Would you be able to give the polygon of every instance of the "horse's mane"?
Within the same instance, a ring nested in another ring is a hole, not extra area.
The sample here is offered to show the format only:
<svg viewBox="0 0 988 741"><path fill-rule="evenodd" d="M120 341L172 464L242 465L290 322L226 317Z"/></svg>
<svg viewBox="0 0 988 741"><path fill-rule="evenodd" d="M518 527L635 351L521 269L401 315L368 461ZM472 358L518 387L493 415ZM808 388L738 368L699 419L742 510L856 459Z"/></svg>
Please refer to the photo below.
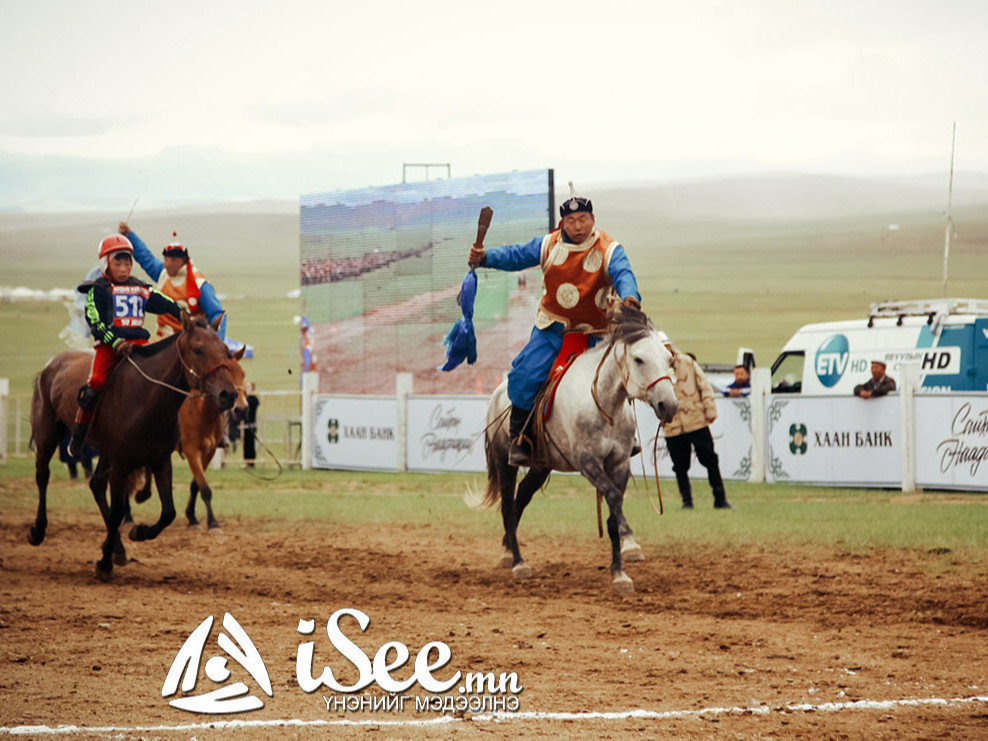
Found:
<svg viewBox="0 0 988 741"><path fill-rule="evenodd" d="M177 341L182 332L176 332L171 335L159 341L153 342L149 344L140 346L135 345L133 349L133 355L143 357L152 357L163 351ZM191 321L194 325L200 328L207 329L210 325L202 316L194 316Z"/></svg>
<svg viewBox="0 0 988 741"><path fill-rule="evenodd" d="M611 343L622 342L626 344L632 344L648 336L655 328L648 316L640 309L618 302L610 312L609 323L607 333Z"/></svg>
<svg viewBox="0 0 988 741"><path fill-rule="evenodd" d="M172 345L177 341L179 334L175 333L162 340L145 345L135 345L133 348L133 355L141 357L153 357Z"/></svg>

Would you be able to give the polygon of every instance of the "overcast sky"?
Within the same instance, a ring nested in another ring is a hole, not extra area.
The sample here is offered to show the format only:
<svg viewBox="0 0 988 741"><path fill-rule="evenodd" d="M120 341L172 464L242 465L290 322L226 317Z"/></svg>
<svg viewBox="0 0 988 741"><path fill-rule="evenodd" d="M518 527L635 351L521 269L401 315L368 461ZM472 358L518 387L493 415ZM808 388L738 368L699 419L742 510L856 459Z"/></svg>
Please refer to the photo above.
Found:
<svg viewBox="0 0 988 741"><path fill-rule="evenodd" d="M680 178L765 170L890 175L947 171L952 120L958 121L957 167L988 172L988 1L832 0L801 2L754 0L541 2L537 0L381 2L116 1L0 0L0 155L57 155L118 160L117 165L168 161L169 153L193 147L191 179L202 176L225 198L223 178L197 171L209 161L257 161L257 181L249 191L258 197L290 197L292 187L349 188L400 181L402 162L452 162L453 176L555 166L562 178L596 182ZM264 167L297 167L299 177L270 178L272 193L265 192ZM154 193L155 171L142 172L142 188ZM85 191L87 169L82 167L71 176ZM319 173L305 172L306 162L319 163Z"/></svg>

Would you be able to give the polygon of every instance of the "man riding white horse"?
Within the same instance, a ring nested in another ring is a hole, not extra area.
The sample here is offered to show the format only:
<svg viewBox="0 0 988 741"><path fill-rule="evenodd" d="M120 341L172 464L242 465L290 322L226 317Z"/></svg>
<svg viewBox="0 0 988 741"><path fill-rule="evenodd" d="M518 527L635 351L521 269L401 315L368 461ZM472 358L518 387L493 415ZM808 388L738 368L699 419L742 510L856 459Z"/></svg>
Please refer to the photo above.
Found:
<svg viewBox="0 0 988 741"><path fill-rule="evenodd" d="M514 360L508 375L507 393L512 405L509 426L512 441L508 462L513 466L529 465L533 450L531 441L526 436L538 390L547 378L562 345L563 334L567 331L605 330L608 323L608 310L616 299L640 309L640 298L636 280L623 247L604 232L596 228L591 199L576 196L571 185L571 196L560 207L560 228L524 244L506 245L488 250L476 245L471 248L469 262L472 268L479 266L508 271L519 271L539 265L543 271L544 287L533 330L527 344ZM592 347L597 341L593 336L588 344Z"/></svg>

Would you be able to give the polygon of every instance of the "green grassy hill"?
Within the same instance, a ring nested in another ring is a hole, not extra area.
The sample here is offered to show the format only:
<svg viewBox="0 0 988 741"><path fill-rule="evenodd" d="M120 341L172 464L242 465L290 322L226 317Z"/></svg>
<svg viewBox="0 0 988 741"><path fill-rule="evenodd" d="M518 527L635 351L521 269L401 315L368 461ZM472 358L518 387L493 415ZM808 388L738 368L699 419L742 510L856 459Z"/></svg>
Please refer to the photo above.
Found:
<svg viewBox="0 0 988 741"><path fill-rule="evenodd" d="M928 298L940 296L944 232L943 217L924 203L933 196L910 194L902 211L881 198L860 206L862 194L875 193L875 183L851 189L847 179L778 176L757 181L745 201L743 181L597 189L593 194L599 225L626 246L640 282L646 309L679 345L706 362L732 362L739 344L754 348L759 365L769 365L788 338L806 322L864 317L872 301L893 298ZM297 388L298 334L291 318L300 311L298 300L285 295L298 286L298 207L293 202L257 202L144 213L139 206L130 223L156 252L178 231L199 266L217 287L229 312L229 335L255 346L257 357L248 364L248 372L263 390ZM68 214L0 214L0 285L46 289L73 287L93 264L97 243L125 214L76 213ZM11 378L12 394L29 395L32 379L48 358L65 347L57 336L68 315L58 302L0 303L0 377ZM954 211L958 237L952 241L950 295L988 299L988 206L967 205ZM498 242L496 213L487 243Z"/></svg>

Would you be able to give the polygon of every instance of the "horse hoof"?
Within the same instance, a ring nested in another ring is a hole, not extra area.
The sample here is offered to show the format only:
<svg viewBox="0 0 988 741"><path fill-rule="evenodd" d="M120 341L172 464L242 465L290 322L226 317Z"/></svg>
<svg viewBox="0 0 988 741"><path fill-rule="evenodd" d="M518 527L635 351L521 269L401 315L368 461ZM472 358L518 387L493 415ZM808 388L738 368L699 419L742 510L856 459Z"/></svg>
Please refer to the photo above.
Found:
<svg viewBox="0 0 988 741"><path fill-rule="evenodd" d="M612 586L615 591L620 594L630 594L635 592L633 581L624 572L620 572L612 577Z"/></svg>
<svg viewBox="0 0 988 741"><path fill-rule="evenodd" d="M97 562L96 567L96 576L99 581L103 583L106 583L110 581L112 577L112 567L108 568L103 568L101 563Z"/></svg>
<svg viewBox="0 0 988 741"><path fill-rule="evenodd" d="M141 541L146 539L146 537L142 531L146 527L143 525L136 525L129 530L128 536L131 541Z"/></svg>
<svg viewBox="0 0 988 741"><path fill-rule="evenodd" d="M505 550L500 559L500 567L504 569L512 568L514 562L513 555L510 550Z"/></svg>
<svg viewBox="0 0 988 741"><path fill-rule="evenodd" d="M641 562L645 560L642 548L636 542L626 548L621 550L621 556L623 561L630 562Z"/></svg>
<svg viewBox="0 0 988 741"><path fill-rule="evenodd" d="M44 533L39 534L38 530L34 526L30 526L27 538L28 541L31 545L36 546L40 545L44 540Z"/></svg>
<svg viewBox="0 0 988 741"><path fill-rule="evenodd" d="M531 568L525 562L520 562L512 567L512 573L515 580L524 580L532 577L533 573Z"/></svg>
<svg viewBox="0 0 988 741"><path fill-rule="evenodd" d="M224 535L223 529L219 525L215 525L217 526L209 527L207 531L209 535L220 536Z"/></svg>
<svg viewBox="0 0 988 741"><path fill-rule="evenodd" d="M114 552L112 558L114 564L118 566L125 566L128 562L127 556L125 552Z"/></svg>
<svg viewBox="0 0 988 741"><path fill-rule="evenodd" d="M202 528L200 528L200 524L197 520L196 522L191 522L187 525L187 529L190 530L198 530Z"/></svg>

